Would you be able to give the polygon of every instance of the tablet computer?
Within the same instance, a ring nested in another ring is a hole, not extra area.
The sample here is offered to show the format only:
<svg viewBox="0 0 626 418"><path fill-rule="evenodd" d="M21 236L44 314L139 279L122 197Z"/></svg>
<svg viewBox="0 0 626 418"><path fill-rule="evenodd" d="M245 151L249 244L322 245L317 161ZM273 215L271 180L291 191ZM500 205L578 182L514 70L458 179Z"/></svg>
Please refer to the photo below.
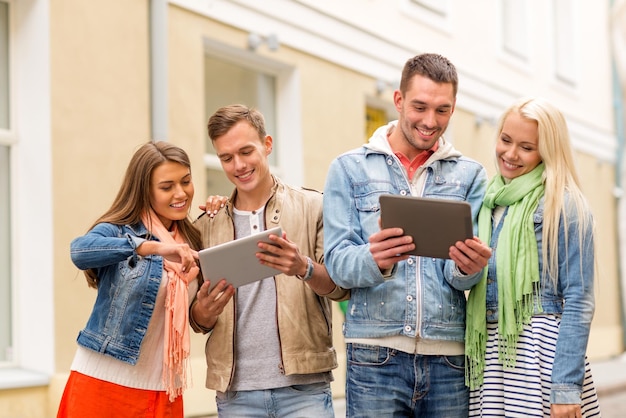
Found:
<svg viewBox="0 0 626 418"><path fill-rule="evenodd" d="M282 236L282 230L280 226L251 235L208 248L199 251L199 259L204 279L210 281L212 287L223 278L235 288L279 274L280 270L269 267L260 263L255 254L262 251L256 244L261 241L271 243L268 238L270 234Z"/></svg>
<svg viewBox="0 0 626 418"><path fill-rule="evenodd" d="M457 242L473 237L472 217L470 204L464 201L457 201L445 199L424 198L412 196L390 195L381 195L379 199L381 212L381 228L398 227L402 228L405 234L413 237L415 248L410 254L418 256L441 258L449 258L449 248Z"/></svg>

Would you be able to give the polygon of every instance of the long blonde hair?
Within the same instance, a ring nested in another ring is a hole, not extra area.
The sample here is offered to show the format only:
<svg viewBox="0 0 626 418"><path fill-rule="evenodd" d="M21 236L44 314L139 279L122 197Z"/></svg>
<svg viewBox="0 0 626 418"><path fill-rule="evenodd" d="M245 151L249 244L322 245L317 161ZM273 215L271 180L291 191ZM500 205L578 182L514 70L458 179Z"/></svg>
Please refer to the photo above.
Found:
<svg viewBox="0 0 626 418"><path fill-rule="evenodd" d="M569 222L577 222L578 234L579 239L577 244L582 253L584 247L583 238L590 227L594 228L593 221L588 203L582 192L573 154L566 120L560 111L550 103L541 98L525 98L518 101L506 110L499 121L498 134L502 132L504 123L508 115L512 113L518 113L522 118L537 122L538 134L538 150L545 167L543 179L545 189L544 200L543 227L542 237L543 243L541 256L543 261L542 278L550 277L556 288L559 277L558 259L559 233L559 221L564 223L565 238L564 246L573 245L567 235Z"/></svg>

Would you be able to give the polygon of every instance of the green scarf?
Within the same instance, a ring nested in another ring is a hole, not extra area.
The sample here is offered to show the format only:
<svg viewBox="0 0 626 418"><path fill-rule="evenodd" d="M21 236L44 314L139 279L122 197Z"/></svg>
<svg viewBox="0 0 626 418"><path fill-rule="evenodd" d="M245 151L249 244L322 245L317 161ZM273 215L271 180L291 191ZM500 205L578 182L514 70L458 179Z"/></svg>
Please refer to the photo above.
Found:
<svg viewBox="0 0 626 418"><path fill-rule="evenodd" d="M498 357L505 367L514 367L516 358L515 350L519 334L525 325L529 323L533 313L533 293L539 289L540 283L537 242L535 236L533 215L544 192L542 177L545 165L542 163L530 172L513 179L506 185L501 175L497 175L489 182L484 200L478 218L478 236L485 243L490 244L492 229L492 210L498 206L509 206L498 240L496 254L496 263L498 298L498 332L499 336ZM468 299L465 349L467 358L466 365L466 383L472 390L482 385L486 350L486 312L487 266L481 280L471 291Z"/></svg>

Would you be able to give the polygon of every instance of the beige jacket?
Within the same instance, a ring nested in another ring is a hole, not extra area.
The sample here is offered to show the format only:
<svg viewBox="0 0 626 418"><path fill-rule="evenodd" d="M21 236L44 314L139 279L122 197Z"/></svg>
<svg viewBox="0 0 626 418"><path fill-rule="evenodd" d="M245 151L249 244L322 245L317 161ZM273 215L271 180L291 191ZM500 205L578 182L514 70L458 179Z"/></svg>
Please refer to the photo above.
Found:
<svg viewBox="0 0 626 418"><path fill-rule="evenodd" d="M287 375L326 372L337 367L336 352L332 344L331 300L339 301L349 298L349 291L336 287L330 294L322 296L316 294L303 281L281 274L275 277L277 296L277 321L281 350L282 364L281 371ZM266 229L281 225L288 239L296 243L302 253L321 263L323 262L323 239L322 194L316 191L292 188L274 177L275 183L272 194L265 208ZM206 388L223 392L227 390L231 382L234 364L235 306L233 298L225 308L209 335L205 349L207 365ZM236 190L225 207L213 218L203 215L196 220L195 224L201 231L204 248L233 240L235 236L232 207L236 194ZM206 332L191 319L191 326L197 332Z"/></svg>

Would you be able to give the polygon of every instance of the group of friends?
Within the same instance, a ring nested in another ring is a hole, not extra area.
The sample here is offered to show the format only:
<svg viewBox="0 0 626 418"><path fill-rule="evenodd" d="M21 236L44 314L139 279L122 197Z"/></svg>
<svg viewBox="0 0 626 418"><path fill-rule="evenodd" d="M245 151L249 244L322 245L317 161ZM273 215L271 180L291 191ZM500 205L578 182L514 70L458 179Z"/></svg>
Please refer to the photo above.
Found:
<svg viewBox="0 0 626 418"><path fill-rule="evenodd" d="M439 54L424 53L407 60L393 100L399 118L375 131L367 143L332 160L323 192L288 185L271 173L268 160L274 142L259 111L240 104L219 108L208 120L208 135L234 191L229 198L210 198L195 221L188 217L195 192L186 151L168 142L147 142L133 155L113 205L71 244L71 259L98 292L92 313L77 338L78 346L56 417L183 417L183 393L189 384L189 331L206 334L206 387L215 391L219 417L335 417L330 386L338 360L332 339L331 302L347 301L343 331L347 348L346 409L347 417L584 417L601 416L586 352L594 306L595 249L593 216L581 189L565 119L559 110L542 98L522 98L506 110L499 121L495 148L496 174L489 180L484 166L460 153L443 136L455 109L458 81L455 65ZM415 248L412 239L399 228L380 229L379 197L385 193L469 202L475 223L475 236L450 247L448 259L406 255ZM282 236L271 235L271 243L259 243L258 261L282 273L236 289L225 280L205 282L197 262L199 250L275 227L282 226Z"/></svg>

